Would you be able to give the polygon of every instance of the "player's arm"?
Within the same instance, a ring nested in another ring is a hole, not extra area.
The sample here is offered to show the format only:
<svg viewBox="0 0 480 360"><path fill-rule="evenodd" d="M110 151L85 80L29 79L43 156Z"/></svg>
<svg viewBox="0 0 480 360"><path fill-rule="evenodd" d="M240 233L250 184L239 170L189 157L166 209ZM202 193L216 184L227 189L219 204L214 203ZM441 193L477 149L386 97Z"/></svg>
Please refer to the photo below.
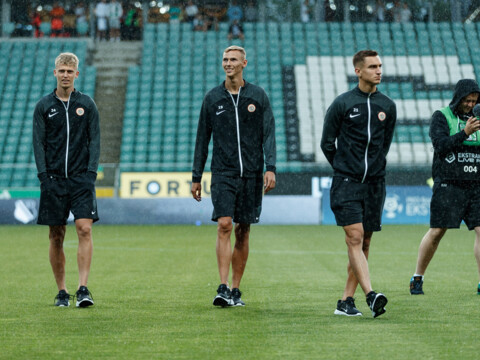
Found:
<svg viewBox="0 0 480 360"><path fill-rule="evenodd" d="M385 130L384 141L383 152L385 156L386 157L389 151L391 144L393 140L395 126L397 118L397 115L396 106L394 102L388 114L389 118L388 117L387 122L385 125Z"/></svg>
<svg viewBox="0 0 480 360"><path fill-rule="evenodd" d="M324 120L324 124L320 146L325 156L331 165L333 166L333 160L335 156L337 150L336 145L336 140L339 134L341 126L342 120L342 113L341 108L339 105L339 101L335 100L328 109Z"/></svg>
<svg viewBox="0 0 480 360"><path fill-rule="evenodd" d="M92 99L92 106L89 112L89 120L88 131L89 141L88 148L89 152L88 173L92 173L90 174L95 181L98 168L100 155L100 125L98 109Z"/></svg>
<svg viewBox="0 0 480 360"><path fill-rule="evenodd" d="M201 199L201 181L205 165L208 155L208 148L212 132L212 125L208 110L208 104L207 97L205 97L200 113L197 130L196 141L194 153L194 159L192 171L192 185L191 190L193 198L200 202Z"/></svg>
<svg viewBox="0 0 480 360"><path fill-rule="evenodd" d="M263 110L263 147L265 159L266 171L264 175L264 192L266 193L275 188L276 184L276 178L275 174L276 170L276 150L275 127L275 122L273 114L269 100L265 92L264 94L263 105L264 112Z"/></svg>
<svg viewBox="0 0 480 360"><path fill-rule="evenodd" d="M46 164L45 143L45 123L43 115L43 108L40 103L37 103L34 111L33 118L33 148L38 174L40 181L43 181L47 176Z"/></svg>

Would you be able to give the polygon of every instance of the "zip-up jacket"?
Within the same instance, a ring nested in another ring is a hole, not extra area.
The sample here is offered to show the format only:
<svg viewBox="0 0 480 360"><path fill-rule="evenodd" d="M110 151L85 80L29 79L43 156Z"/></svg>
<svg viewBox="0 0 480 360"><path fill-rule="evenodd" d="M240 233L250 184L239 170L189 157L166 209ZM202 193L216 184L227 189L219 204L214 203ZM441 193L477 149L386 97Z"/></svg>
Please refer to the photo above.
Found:
<svg viewBox="0 0 480 360"><path fill-rule="evenodd" d="M89 96L78 91L74 90L70 95L68 102L64 102L56 96L55 91L43 97L36 105L33 118L33 147L39 178L50 175L65 177L87 172L92 172L96 174L99 162L100 148L100 131L98 110L95 103Z"/></svg>
<svg viewBox="0 0 480 360"><path fill-rule="evenodd" d="M262 176L265 161L267 171L275 172L276 154L275 129L274 118L268 97L264 90L260 87L245 81L245 85L239 89L236 99L225 87L225 82L208 92L204 98L199 118L192 175L192 182L200 182L208 155L208 147L213 133L213 149L211 167L212 174L231 176L251 177Z"/></svg>
<svg viewBox="0 0 480 360"><path fill-rule="evenodd" d="M435 182L454 182L473 181L480 182L480 147L478 143L480 132L478 131L473 134L469 138L463 129L469 117L473 116L473 113L465 114L459 113L457 108L463 98L473 93L480 93L480 89L475 80L467 79L463 79L458 82L455 88L452 100L447 108L435 111L432 116L429 133L434 149L434 155L432 167L432 175ZM445 114L450 118L448 120ZM480 102L480 95L478 102Z"/></svg>
<svg viewBox="0 0 480 360"><path fill-rule="evenodd" d="M328 109L325 117L321 143L321 148L327 159L333 168L335 176L345 176L361 182L377 179L385 176L386 159L392 140L397 116L395 103L387 96L378 91L371 93L364 93L357 87L338 96Z"/></svg>

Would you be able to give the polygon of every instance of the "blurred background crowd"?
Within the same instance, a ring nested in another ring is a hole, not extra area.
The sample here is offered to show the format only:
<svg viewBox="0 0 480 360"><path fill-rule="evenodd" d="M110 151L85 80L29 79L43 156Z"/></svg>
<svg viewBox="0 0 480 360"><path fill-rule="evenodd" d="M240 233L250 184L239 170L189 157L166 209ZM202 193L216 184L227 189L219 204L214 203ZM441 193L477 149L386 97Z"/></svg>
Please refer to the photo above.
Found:
<svg viewBox="0 0 480 360"><path fill-rule="evenodd" d="M187 0L143 1L121 0L65 0L61 1L9 0L0 0L3 36L21 37L64 37L87 36L103 41L138 40L142 38L142 27L146 22L151 23L167 22L174 23L190 23L194 31L218 30L218 23L229 22L229 38L243 38L243 30L242 23L259 21L292 22L325 22L340 21L363 22L372 21L379 22L442 21L475 21L480 5L480 0L432 0L428 1L412 0L289 0Z"/></svg>

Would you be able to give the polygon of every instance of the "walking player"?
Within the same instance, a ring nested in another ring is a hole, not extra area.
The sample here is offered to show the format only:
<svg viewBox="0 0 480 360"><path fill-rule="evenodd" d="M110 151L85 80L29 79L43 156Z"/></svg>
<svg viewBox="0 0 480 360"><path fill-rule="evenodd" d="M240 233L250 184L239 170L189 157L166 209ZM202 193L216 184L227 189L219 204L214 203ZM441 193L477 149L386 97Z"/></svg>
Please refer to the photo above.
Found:
<svg viewBox="0 0 480 360"><path fill-rule="evenodd" d="M213 207L212 221L218 221L216 251L218 268L220 276L220 284L213 302L214 306L244 306L239 288L249 253L249 244L250 224L259 222L262 200L262 190L266 193L275 187L275 167L276 153L274 119L269 100L263 89L244 80L243 71L247 64L246 54L243 48L236 46L231 46L224 50L222 63L227 79L220 85L209 91L204 99L199 119L194 158L191 193L195 200L201 201L201 180L208 154L208 145L213 134L213 152L211 164L212 177L211 192ZM235 223L235 245L232 253L230 236L233 229L232 218ZM232 267L232 291L228 286L230 263ZM267 171L263 175L265 161Z"/></svg>
<svg viewBox="0 0 480 360"><path fill-rule="evenodd" d="M366 296L367 303L374 317L384 314L387 298L381 293L377 293L372 290L368 265L369 248L373 232L381 230L381 219L385 197L385 177L386 157L392 141L396 117L396 106L392 100L378 91L377 86L381 82L382 70L382 63L376 51L364 50L354 54L353 63L359 82L357 87L337 97L327 111L321 142L321 147L334 172L331 190L331 208L335 215L337 225L343 226L348 252L349 262L347 268L348 275L342 299L337 301L337 307L334 313L338 315L357 316L363 315L355 306L353 296L359 283Z"/></svg>
<svg viewBox="0 0 480 360"><path fill-rule="evenodd" d="M97 107L92 99L74 88L74 83L79 74L78 68L79 60L73 53L63 53L56 57L54 75L57 80L57 87L53 92L43 97L36 105L33 120L33 145L36 164L41 185L41 192L39 214L37 223L49 226L50 247L49 252L50 261L59 292L55 299L55 306L69 306L72 296L68 293L65 282L65 257L63 246L67 221L70 211L73 213L79 242L77 256L79 276L78 290L76 292L76 307L85 307L95 304L87 287L93 250L92 233L92 223L98 220L95 187L100 150L100 141L99 118Z"/></svg>

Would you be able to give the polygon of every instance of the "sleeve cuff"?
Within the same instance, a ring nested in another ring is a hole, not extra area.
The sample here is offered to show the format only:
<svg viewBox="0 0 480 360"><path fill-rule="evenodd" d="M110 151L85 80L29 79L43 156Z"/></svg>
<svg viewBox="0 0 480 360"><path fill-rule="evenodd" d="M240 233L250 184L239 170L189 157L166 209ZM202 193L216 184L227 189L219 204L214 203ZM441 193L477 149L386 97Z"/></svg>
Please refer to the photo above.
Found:
<svg viewBox="0 0 480 360"><path fill-rule="evenodd" d="M267 171L272 171L270 172L276 173L276 167L272 165L267 165L266 168Z"/></svg>
<svg viewBox="0 0 480 360"><path fill-rule="evenodd" d="M193 176L192 179L192 183L200 183L202 178L201 177L197 177Z"/></svg>

